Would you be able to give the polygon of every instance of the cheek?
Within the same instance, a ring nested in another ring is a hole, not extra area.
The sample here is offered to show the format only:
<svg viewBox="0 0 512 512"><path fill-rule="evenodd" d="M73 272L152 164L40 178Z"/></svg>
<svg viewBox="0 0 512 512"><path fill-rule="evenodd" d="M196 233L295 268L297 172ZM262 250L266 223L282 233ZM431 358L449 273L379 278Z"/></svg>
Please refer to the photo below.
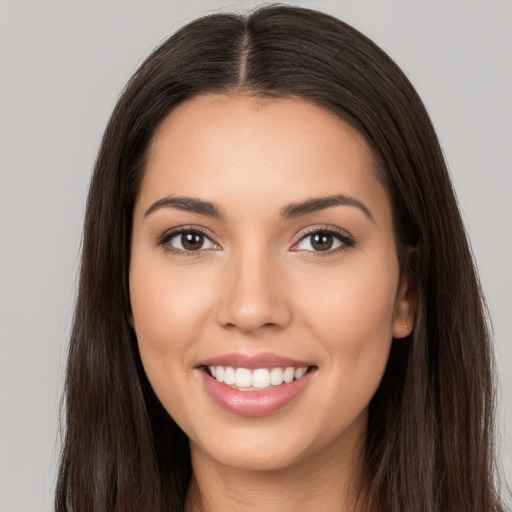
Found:
<svg viewBox="0 0 512 512"><path fill-rule="evenodd" d="M394 307L399 273L398 264L389 265L382 260L370 265L366 265L359 268L351 267L349 272L341 271L336 279L326 279L315 287L306 287L309 298L307 308L303 308L302 316L307 324L307 328L315 332L316 338L321 343L330 376L338 389L334 391L331 400L343 400L344 407L354 407L354 412L365 407L373 396L380 382L388 359L393 333Z"/></svg>
<svg viewBox="0 0 512 512"><path fill-rule="evenodd" d="M132 257L130 272L130 294L134 326L142 362L147 376L157 395L170 411L174 406L168 402L175 393L170 392L182 384L184 371L192 371L193 363L191 356L201 328L200 318L204 309L204 299L205 291L199 279L190 279L186 272L178 273L170 271L163 258L163 263L157 260L151 261L138 259L136 252Z"/></svg>
<svg viewBox="0 0 512 512"><path fill-rule="evenodd" d="M204 307L204 302L209 299L209 287L205 285L205 279L201 272L196 269L189 271L187 262L180 266L170 264L166 257L156 253L153 248L149 249L135 247L132 254L132 260L130 266L130 296L135 330L139 336L139 343L153 345L155 349L165 350L168 345L172 344L174 349L178 349L181 344L186 345L189 339L193 339L194 330L198 325L198 320Z"/></svg>
<svg viewBox="0 0 512 512"><path fill-rule="evenodd" d="M302 315L323 334L322 338L336 340L335 346L357 344L361 338L367 338L371 343L373 336L379 333L385 338L391 337L394 317L394 309L399 272L397 263L381 258L374 262L368 262L364 265L353 265L336 272L317 277L315 287L306 281L301 285L301 289L296 291L296 296L302 296L303 311Z"/></svg>

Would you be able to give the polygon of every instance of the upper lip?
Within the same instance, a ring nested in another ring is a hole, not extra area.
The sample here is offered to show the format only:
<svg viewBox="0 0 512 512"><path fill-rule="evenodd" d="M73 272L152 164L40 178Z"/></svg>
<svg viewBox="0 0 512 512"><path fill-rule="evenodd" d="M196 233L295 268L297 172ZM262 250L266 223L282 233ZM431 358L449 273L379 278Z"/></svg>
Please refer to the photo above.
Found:
<svg viewBox="0 0 512 512"><path fill-rule="evenodd" d="M297 368L313 366L312 362L303 361L270 353L251 354L239 353L230 353L212 357L200 362L197 366L219 366L251 369L264 368L291 367Z"/></svg>

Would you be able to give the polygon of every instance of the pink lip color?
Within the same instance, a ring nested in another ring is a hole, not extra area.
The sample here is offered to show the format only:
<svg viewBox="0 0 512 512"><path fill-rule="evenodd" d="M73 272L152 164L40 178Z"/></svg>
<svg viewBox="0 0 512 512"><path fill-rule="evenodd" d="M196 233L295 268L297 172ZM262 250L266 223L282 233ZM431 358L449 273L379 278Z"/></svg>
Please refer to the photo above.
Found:
<svg viewBox="0 0 512 512"><path fill-rule="evenodd" d="M296 368L303 367L308 367L314 364L310 362L302 361L280 356L270 353L264 353L252 355L240 353L232 353L215 357L202 361L196 366L230 366L236 368L246 368L250 370L260 368L292 367Z"/></svg>
<svg viewBox="0 0 512 512"><path fill-rule="evenodd" d="M255 391L239 391L219 382L201 369L200 372L203 383L207 391L217 404L230 413L242 416L262 416L270 414L285 406L300 394L309 383L315 371L311 371L299 379L287 384L284 383L269 390Z"/></svg>

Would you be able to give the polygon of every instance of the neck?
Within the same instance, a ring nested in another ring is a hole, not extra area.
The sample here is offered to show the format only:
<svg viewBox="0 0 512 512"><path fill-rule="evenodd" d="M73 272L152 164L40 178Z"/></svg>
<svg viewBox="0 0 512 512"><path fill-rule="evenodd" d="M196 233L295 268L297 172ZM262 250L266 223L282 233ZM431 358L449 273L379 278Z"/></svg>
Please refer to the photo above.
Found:
<svg viewBox="0 0 512 512"><path fill-rule="evenodd" d="M222 466L212 459L191 442L191 449L193 474L187 495L186 512L212 512L220 510L234 510L249 512L264 510L270 512L288 512L292 510L321 510L325 512L361 512L361 462L365 440L361 440L356 449L335 451L332 445L323 454L316 453L314 458L307 458L286 468L267 471L256 471Z"/></svg>

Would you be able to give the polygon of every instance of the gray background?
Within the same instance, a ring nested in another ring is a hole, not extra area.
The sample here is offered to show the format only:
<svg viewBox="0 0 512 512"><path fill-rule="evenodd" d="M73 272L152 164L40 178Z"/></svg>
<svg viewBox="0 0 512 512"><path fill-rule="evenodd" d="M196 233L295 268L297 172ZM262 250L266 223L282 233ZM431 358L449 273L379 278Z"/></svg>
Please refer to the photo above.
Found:
<svg viewBox="0 0 512 512"><path fill-rule="evenodd" d="M58 449L58 409L79 257L81 225L90 172L105 123L125 82L149 52L176 28L203 14L224 9L243 10L259 4L253 1L225 3L221 0L157 1L48 1L0 0L0 381L0 512L50 510ZM326 11L354 25L381 45L406 72L424 100L441 139L472 243L494 324L497 360L501 380L500 435L504 472L512 482L512 272L511 268L512 240L512 1L359 1L311 0L294 3Z"/></svg>

